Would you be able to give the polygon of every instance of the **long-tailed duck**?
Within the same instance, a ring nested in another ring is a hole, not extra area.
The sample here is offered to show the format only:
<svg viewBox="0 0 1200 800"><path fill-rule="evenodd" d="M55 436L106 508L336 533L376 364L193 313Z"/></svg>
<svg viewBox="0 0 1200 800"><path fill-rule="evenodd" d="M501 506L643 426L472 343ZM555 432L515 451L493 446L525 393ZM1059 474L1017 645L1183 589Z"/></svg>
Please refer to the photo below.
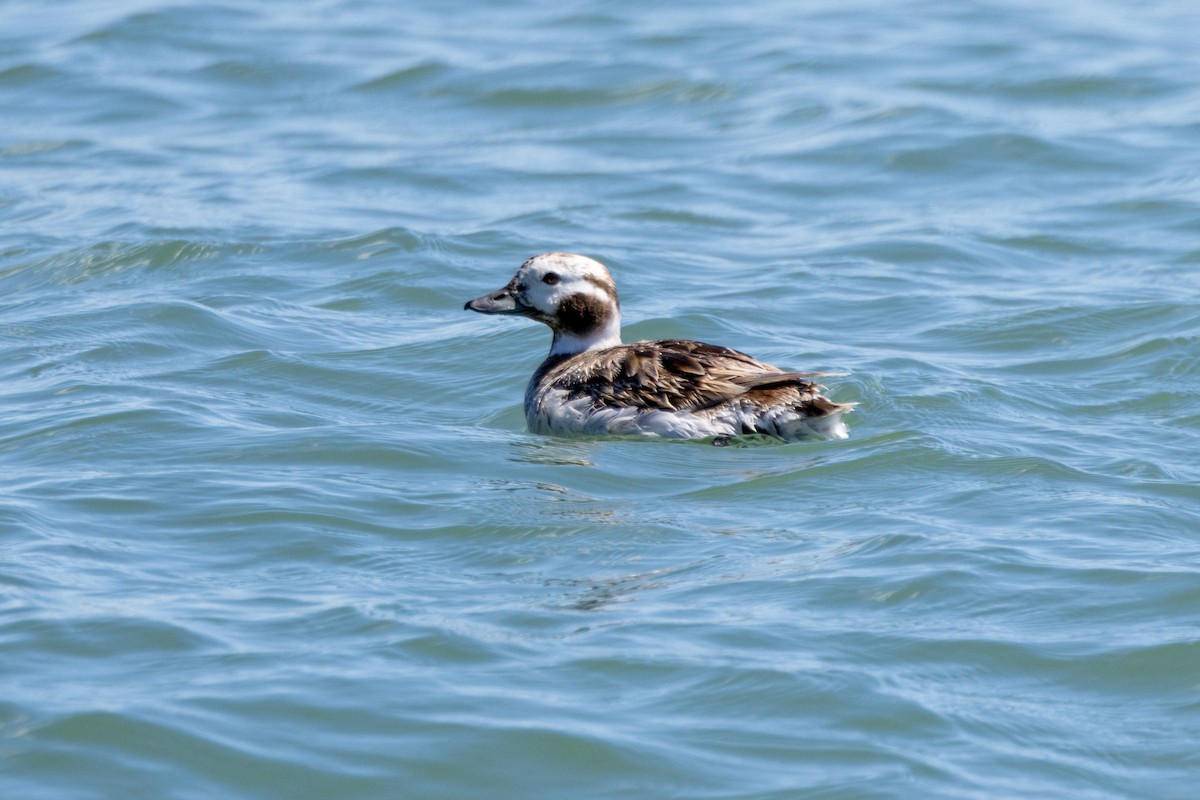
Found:
<svg viewBox="0 0 1200 800"><path fill-rule="evenodd" d="M546 323L554 333L549 355L533 374L525 394L524 407L530 431L551 434L645 434L676 438L713 438L716 443L726 443L734 436L760 434L789 441L808 437L844 438L848 435L841 419L855 404L833 402L819 393L822 388L814 379L830 373L786 372L732 349L689 340L644 341L621 344L619 301L614 283L603 264L578 254L544 253L528 259L504 288L465 303L465 309L487 314L521 315Z"/></svg>

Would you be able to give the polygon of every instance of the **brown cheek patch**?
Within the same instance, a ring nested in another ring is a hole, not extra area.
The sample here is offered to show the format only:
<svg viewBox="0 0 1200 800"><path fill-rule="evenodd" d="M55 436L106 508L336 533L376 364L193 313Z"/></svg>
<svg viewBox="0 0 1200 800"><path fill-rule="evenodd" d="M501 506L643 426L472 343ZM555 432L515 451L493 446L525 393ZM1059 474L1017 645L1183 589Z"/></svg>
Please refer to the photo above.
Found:
<svg viewBox="0 0 1200 800"><path fill-rule="evenodd" d="M574 294L565 299L559 306L557 313L558 326L560 330L578 335L583 335L593 331L606 322L609 314L607 303L593 296L585 294Z"/></svg>

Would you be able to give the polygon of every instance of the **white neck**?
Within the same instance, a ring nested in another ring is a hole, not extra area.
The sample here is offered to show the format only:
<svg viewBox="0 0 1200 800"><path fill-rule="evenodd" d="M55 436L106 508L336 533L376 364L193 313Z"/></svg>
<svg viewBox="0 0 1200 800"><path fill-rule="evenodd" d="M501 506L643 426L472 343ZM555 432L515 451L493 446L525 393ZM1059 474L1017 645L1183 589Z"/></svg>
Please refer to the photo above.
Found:
<svg viewBox="0 0 1200 800"><path fill-rule="evenodd" d="M562 331L555 331L549 355L567 354L572 355L588 351L616 346L621 344L620 326L620 313L614 309L603 326L583 335Z"/></svg>

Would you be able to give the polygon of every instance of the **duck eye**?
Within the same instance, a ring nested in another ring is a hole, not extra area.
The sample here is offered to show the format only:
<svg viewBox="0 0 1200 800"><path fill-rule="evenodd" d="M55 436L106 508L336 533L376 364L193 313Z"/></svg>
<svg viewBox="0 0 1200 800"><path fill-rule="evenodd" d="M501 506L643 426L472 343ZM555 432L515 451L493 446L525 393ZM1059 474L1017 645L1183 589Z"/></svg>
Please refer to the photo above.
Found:
<svg viewBox="0 0 1200 800"><path fill-rule="evenodd" d="M557 285L560 281L560 277L557 273L549 272L542 277L542 282L548 285Z"/></svg>

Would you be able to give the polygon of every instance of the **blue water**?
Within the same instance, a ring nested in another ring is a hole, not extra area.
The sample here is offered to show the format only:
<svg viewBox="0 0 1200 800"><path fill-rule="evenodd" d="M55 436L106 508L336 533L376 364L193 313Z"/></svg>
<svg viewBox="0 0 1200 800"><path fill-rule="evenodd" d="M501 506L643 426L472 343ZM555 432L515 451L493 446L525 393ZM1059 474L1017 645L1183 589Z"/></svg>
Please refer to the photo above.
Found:
<svg viewBox="0 0 1200 800"><path fill-rule="evenodd" d="M1195 798L1200 765L1200 9L1193 2L676 4L332 1L227 4L13 0L0 7L0 798L80 798ZM731 346L788 369L850 372L827 381L834 400L858 402L846 441L751 446L538 437L524 431L521 392L549 344L543 327L463 313L462 302L502 285L526 256L551 249L585 253L609 265L621 291L627 338L689 337Z"/></svg>

